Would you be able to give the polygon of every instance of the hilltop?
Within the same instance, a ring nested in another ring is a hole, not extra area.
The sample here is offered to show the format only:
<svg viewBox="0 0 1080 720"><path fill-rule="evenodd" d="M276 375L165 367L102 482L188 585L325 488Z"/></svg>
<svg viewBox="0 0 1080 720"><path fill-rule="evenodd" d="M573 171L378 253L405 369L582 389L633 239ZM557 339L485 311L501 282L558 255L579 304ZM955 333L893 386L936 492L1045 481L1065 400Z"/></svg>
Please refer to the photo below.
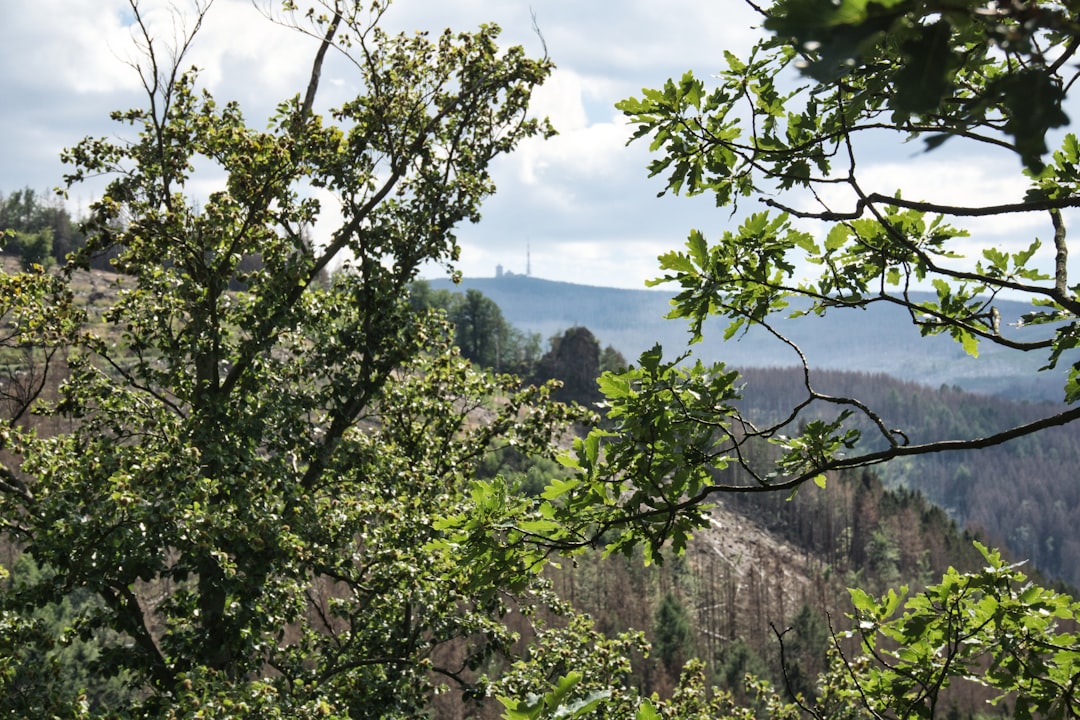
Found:
<svg viewBox="0 0 1080 720"><path fill-rule="evenodd" d="M776 326L801 347L813 368L881 373L933 387L947 386L1024 401L1061 401L1064 372L1039 372L1045 357L1026 357L983 343L978 359L967 356L959 344L944 336L922 337L902 308L880 304L864 310L835 310L822 317L802 317L796 321L780 318ZM605 344L611 344L631 360L658 342L673 356L690 348L686 322L666 319L672 292L594 287L512 274L498 278L466 278L456 285L446 278L428 280L432 287L462 292L475 288L498 304L508 322L521 329L542 334L545 339L571 326L585 325ZM706 327L704 340L693 347L694 355L706 361L722 361L734 367L792 367L798 360L790 349L765 332L752 330L725 344L720 321ZM995 304L1001 314L1003 327L1012 338L1030 340L1048 331L1043 327L1015 327L1020 317L1032 308L1022 302L1002 301Z"/></svg>

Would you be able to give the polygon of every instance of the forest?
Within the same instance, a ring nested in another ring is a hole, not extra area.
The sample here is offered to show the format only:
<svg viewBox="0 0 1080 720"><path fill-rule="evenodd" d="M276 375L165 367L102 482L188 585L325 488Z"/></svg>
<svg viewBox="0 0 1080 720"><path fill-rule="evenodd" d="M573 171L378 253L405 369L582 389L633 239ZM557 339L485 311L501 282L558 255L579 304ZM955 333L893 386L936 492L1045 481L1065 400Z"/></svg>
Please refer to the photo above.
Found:
<svg viewBox="0 0 1080 720"><path fill-rule="evenodd" d="M670 694L677 685L680 668L691 658L707 659L708 683L743 703L754 704L743 679L747 673L812 698L817 693L813 679L825 671L832 637L848 628L842 617L850 611L847 586L881 592L903 583L922 588L952 566L975 571L983 560L972 544L976 537L1011 550L1015 557L1028 559L1041 577L1076 584L1070 551L1072 530L1068 467L1075 467L1076 435L1069 427L1027 438L1019 449L1006 446L949 457L920 457L906 467L885 464L880 473L846 474L824 492L730 497L712 513L711 526L697 535L686 553L665 566L644 566L641 557L583 557L547 575L557 595L595 620L596 629L609 637L639 629L654 649L647 656L639 644L627 681L650 693ZM541 340L509 325L498 306L479 292L434 291L422 280L410 288L409 301L414 311L441 311L453 324L456 353L486 371L510 370L528 384L559 380L558 398L591 407L601 399L596 379L604 372L622 372L627 362L613 346L604 347L585 327L571 328L550 338L543 354ZM855 394L882 408L883 415L928 437L983 434L1038 413L1035 407L943 387L934 389L881 376L836 371L817 376L828 392ZM540 496L552 476L566 476L557 463L528 457L507 448L478 466L477 477L502 478L527 495ZM802 387L797 369L742 369L754 410L766 414L791 405ZM75 225L62 205L36 207L35 194L26 188L0 200L0 209L21 202L36 220L17 227L20 233L38 233L47 221ZM76 641L53 655L64 664L63 683L72 688L88 681L86 673L100 651L94 642ZM93 269L79 285L88 308L109 306L121 277ZM32 582L42 571L10 542L2 548L3 565L13 569L12 582ZM86 600L83 596L52 608L43 616L57 633L77 616ZM947 695L953 713L979 706L991 696L971 684ZM991 480L1043 466L1017 500L1015 483ZM95 689L95 702L104 705L123 696L122 684L113 681ZM440 700L434 706L439 717L464 717L460 703ZM21 386L18 373L27 367L17 362L6 366L5 390ZM8 249L8 273L23 261L21 244ZM777 628L789 629L782 663ZM1041 541L1031 542L1030 527L1038 527ZM9 414L17 402L15 396L5 396ZM535 630L525 624L515 630L527 636ZM1032 499L1049 495L1055 500L1042 505ZM1062 509L1060 516L1046 513L1048 505ZM985 478L974 493L972 478Z"/></svg>
<svg viewBox="0 0 1080 720"><path fill-rule="evenodd" d="M1068 718L1080 715L1075 554L1075 420L1080 418L1080 295L1069 279L1067 210L1080 204L1080 142L1062 129L1080 41L1069 6L830 2L787 0L754 9L766 32L746 57L722 53L723 70L706 82L689 73L617 104L667 194L712 196L721 211L752 198L770 209L733 218L718 235L690 229L684 249L662 254L654 285L675 287L667 310L694 346L714 332L731 341L753 327L786 347L796 362L790 369L737 367L656 344L630 357L579 322L543 338L508 323L498 304L473 288L458 294L419 280L432 264L458 278L459 225L479 221L499 159L556 131L529 103L553 71L553 59L501 44L498 25L434 34L387 31L383 2L275 3L265 17L314 44L305 86L279 103L268 124L249 120L238 102L216 96L189 59L212 2L162 36L144 5L128 4L142 104L112 114L123 135L86 138L62 152L67 171L57 200L29 187L0 195L4 251L0 308L0 716L54 718L781 718ZM989 348L1035 360L1058 380L1060 401L1025 403L812 366L787 324L877 306L893 307L924 338L946 339L971 359ZM885 132L924 142L927 155L954 141L1007 156L1028 190L1016 203L973 207L908 197L861 172L861 137ZM1038 213L1052 233L1048 257L1037 240L1007 251L988 244L966 265L964 218ZM327 54L349 59L353 94L323 113ZM62 198L74 188L104 179L103 191L73 218ZM1002 306L1020 296L1030 305L1018 323L1002 323ZM197 189L206 172L222 179L207 195ZM335 228L320 240L311 231L325 217ZM849 206L828 191L849 190Z"/></svg>

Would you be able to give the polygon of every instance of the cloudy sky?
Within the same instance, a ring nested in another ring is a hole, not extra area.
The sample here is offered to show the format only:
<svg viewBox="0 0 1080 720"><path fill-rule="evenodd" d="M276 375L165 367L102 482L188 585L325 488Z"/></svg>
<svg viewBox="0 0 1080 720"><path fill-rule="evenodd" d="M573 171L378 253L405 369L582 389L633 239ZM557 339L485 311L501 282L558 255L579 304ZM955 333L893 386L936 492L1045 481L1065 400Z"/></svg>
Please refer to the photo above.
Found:
<svg viewBox="0 0 1080 720"><path fill-rule="evenodd" d="M460 267L467 276L492 276L497 263L514 272L524 272L529 247L533 276L603 286L638 288L658 274L656 256L683 245L688 229L696 227L715 237L733 221L709 199L657 198L661 181L646 178L647 148L641 144L625 147L630 131L612 105L690 69L703 78L719 69L724 48L742 54L755 42L754 16L741 1L687 0L396 0L387 18L394 29L471 29L481 22L496 22L504 28L503 40L540 54L544 46L533 28L534 19L559 70L535 97L535 112L550 116L561 134L550 141L528 143L496 166L497 195L486 203L482 223L460 229L463 255ZM140 105L139 79L128 63L138 57L128 25L132 19L127 0L37 0L0 4L0 193L28 186L44 191L61 183L60 150L87 135L112 135L120 130L108 120L108 111ZM316 43L266 21L249 0L215 0L190 59L203 69L201 78L219 101L237 99L253 124L268 115L273 104L302 90ZM1017 201L1023 190L1012 158L954 158L942 153L923 157L910 147L880 158L875 171L886 185L913 185L915 195L961 203ZM1027 245L1034 233L1049 237L1040 219L1026 218L1014 226L988 225L981 229L998 235L1003 245ZM324 74L324 88L348 91L347 65L333 65ZM168 2L141 0L141 6L160 28L168 28ZM95 190L91 187L74 190L70 202L85 205ZM175 0L177 6L186 8L191 0Z"/></svg>

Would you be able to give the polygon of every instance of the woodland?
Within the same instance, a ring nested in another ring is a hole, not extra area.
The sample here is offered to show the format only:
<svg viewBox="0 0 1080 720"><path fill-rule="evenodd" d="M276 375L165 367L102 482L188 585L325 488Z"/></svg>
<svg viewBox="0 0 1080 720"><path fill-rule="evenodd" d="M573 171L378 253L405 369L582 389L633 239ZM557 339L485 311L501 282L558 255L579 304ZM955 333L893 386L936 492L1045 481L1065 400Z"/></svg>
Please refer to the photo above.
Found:
<svg viewBox="0 0 1080 720"><path fill-rule="evenodd" d="M723 52L720 73L706 82L689 73L617 105L654 155L647 169L671 194L714 195L719 213L752 199L767 206L719 232L691 229L684 249L662 255L655 284L675 288L668 317L687 324L691 346L713 332L731 340L753 326L789 348L793 370L739 368L655 345L629 360L585 327L567 327L546 340L514 328L481 292L450 293L418 281L421 268L437 262L456 278L458 226L477 221L483 200L496 191L489 165L524 140L556 131L529 111L530 94L550 75L553 60L499 45L496 25L435 35L386 33L383 2L276 3L265 13L315 44L308 85L280 103L268 127L250 125L239 104L213 97L184 61L213 2L199 2L166 47L131 0L144 105L113 113L124 137L85 139L62 154L69 169L56 201L28 188L0 197L5 262L0 284L0 716L17 718L758 718L1068 718L1080 715L1080 648L1072 590L1076 493L1067 481L1016 481L1075 467L1074 421L1080 417L1080 286L1069 281L1067 211L1080 203L1080 142L1063 130L1080 38L1071 5L783 0L758 8L766 33L747 58ZM873 377L816 371L780 321L892 305L925 337L948 337L969 356L994 346L1061 373L1060 402L1019 404ZM862 183L862 137L884 133L922 143L926 154L959 142L1009 157L1029 188L1014 204L962 208ZM1052 240L961 257L965 218L1040 213ZM315 111L328 52L341 53L355 67L357 96L323 115ZM328 189L340 202L340 224L324 244L308 232L324 209L310 189ZM109 184L76 221L62 203L66 190L101 176ZM1022 321L1043 334L1019 335L999 317L1005 296L1031 304ZM203 199L192 188L210 166L225 183ZM849 192L849 205L827 204L825 186Z"/></svg>

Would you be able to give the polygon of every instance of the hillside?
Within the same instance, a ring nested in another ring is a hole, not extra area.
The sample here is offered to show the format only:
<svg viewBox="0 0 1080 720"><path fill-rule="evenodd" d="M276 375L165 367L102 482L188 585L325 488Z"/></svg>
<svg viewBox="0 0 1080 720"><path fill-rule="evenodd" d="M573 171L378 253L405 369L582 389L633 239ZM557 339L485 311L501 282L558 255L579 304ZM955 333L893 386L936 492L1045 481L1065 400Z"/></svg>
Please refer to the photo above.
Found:
<svg viewBox="0 0 1080 720"><path fill-rule="evenodd" d="M1074 467L1080 460L1076 435L1062 430L1012 448L995 449L966 458L963 473L943 465L893 465L884 469L895 489L887 489L875 475L851 473L834 479L825 490L808 488L791 501L780 495L720 497L709 527L697 533L686 555L672 558L662 567L644 567L641 557L609 557L593 552L564 563L565 571L552 572L551 581L558 594L596 619L599 629L611 634L630 628L643 630L656 649L649 658L635 658L633 681L648 692L670 693L683 660L695 655L708 660L709 680L739 693L744 672L755 672L781 681L777 632L792 628L785 641L791 677L797 688L810 693L813 675L822 670L829 629L845 628L849 585L877 592L903 583L916 587L934 580L951 564L967 570L976 566L971 534L909 487L923 488L936 499L952 498L955 517L983 526L991 543L1008 541L1020 557L1031 557L1051 572L1077 582L1068 559L1080 551L1075 529L1080 527L1080 500L1055 488L1068 480L1051 468ZM923 419L918 433L983 432L995 422L1012 422L1039 407L950 389L934 390L881 375L828 371L821 374L823 388L860 394L882 404L888 417L907 424ZM549 300L548 309L565 317L598 302L597 324L577 318L567 323L608 329L620 325L628 332L678 325L661 319L666 296L643 292L637 305L619 300L624 291L564 286L564 306ZM766 413L798 391L797 374L790 370L747 368L744 375L755 402L747 411ZM76 299L96 320L100 302L115 299L121 277L93 271L78 274L74 287ZM686 636L670 636L674 631L660 620L664 608L676 608L687 620ZM984 699L968 688L953 696L961 708L974 707ZM1054 524L1039 525L1039 508L1054 503ZM1024 524L999 526L977 514L986 512ZM519 631L527 638L531 626L522 615ZM465 717L449 707L442 717ZM12 562L13 546L0 547ZM530 293L522 292L520 302L530 302ZM1025 477L1025 483L997 481ZM528 290L528 281L510 288Z"/></svg>
<svg viewBox="0 0 1080 720"><path fill-rule="evenodd" d="M847 586L878 593L905 583L914 590L936 581L948 566L971 571L982 565L969 534L916 492L887 490L873 474L848 473L823 489L809 488L789 502L782 495L720 497L709 527L696 533L685 554L657 566L644 566L640 557L584 555L551 576L557 593L596 619L599 628L610 634L631 628L645 631L655 650L648 658L635 658L632 682L649 692L670 693L681 660L695 656L706 660L710 682L741 694L743 674L751 671L782 682L776 633L791 628L784 641L789 678L797 691L813 694L812 678L822 669L831 633L846 629L851 608ZM665 667L664 647L670 648L671 631L660 619L662 606L673 603L687 617L688 633L677 646L672 667ZM956 687L949 700L962 708L977 708L987 697L970 687Z"/></svg>
<svg viewBox="0 0 1080 720"><path fill-rule="evenodd" d="M1010 548L1018 557L1027 559L1046 574L1080 586L1080 569L1074 561L1080 556L1080 487L1074 471L1080 464L1080 427L1075 422L982 450L931 454L892 462L874 468L888 486L915 488L944 508L961 523L983 529L992 543ZM993 396L972 394L953 388L931 388L878 374L825 371L818 374L815 385L824 392L856 396L878 409L887 426L908 428L912 444L950 438L977 438L1030 421L1054 409L1046 404L1017 402ZM757 422L778 421L777 409L790 407L803 396L800 373L790 369L744 369L746 413ZM812 406L802 420L825 416L835 417L835 410Z"/></svg>
<svg viewBox="0 0 1080 720"><path fill-rule="evenodd" d="M922 338L902 313L884 305L869 310L832 313L823 318L806 317L797 322L780 320L818 371L813 378L817 390L860 398L879 411L890 427L908 428L912 442L980 437L1049 413L1061 393L1062 373L1038 372L1039 358L1012 358L996 348L984 347L978 359L969 357L948 337ZM1080 427L1064 426L987 450L930 455L875 467L888 486L915 488L946 509L956 521L983 529L991 541L1031 561L1046 574L1080 586L1080 570L1073 561L1080 555L1080 489L1073 472L1080 463ZM495 301L513 325L549 336L571 325L585 324L604 344L611 343L631 359L658 340L672 353L686 345L685 323L664 319L670 296L663 293L582 286L518 276L465 280L457 289L476 288ZM755 421L772 422L802 398L801 379L786 348L756 332L725 344L717 327L693 352L707 359L720 359L743 370L745 409ZM1019 303L999 303L1003 318L1010 323L1027 309ZM433 287L454 288L446 281L432 281ZM1029 333L1033 330L1010 328L1011 333ZM813 407L802 419L817 417Z"/></svg>
<svg viewBox="0 0 1080 720"><path fill-rule="evenodd" d="M831 340L843 316L804 319L827 329L823 337L791 325L811 359L820 358L815 383L819 390L859 397L878 409L889 426L909 428L913 442L981 436L1032 419L1048 409L1036 392L1018 392L1031 386L1051 395L1059 390L1050 375L994 362L989 348L976 362L946 338L920 338L909 325L868 322L869 313L848 313L861 322L844 325L844 332L857 339L850 352L842 352L843 344ZM874 468L888 486L917 488L959 522L983 529L993 543L1008 547L1020 557L1027 558L1048 575L1080 586L1080 569L1073 560L1080 555L1080 488L1072 470L1080 464L1080 427L1059 427L997 448L926 456ZM612 343L630 359L657 339L667 347L685 346L686 334L683 322L664 319L669 295L660 292L599 288L514 276L508 278L465 280L458 289L475 287L494 300L514 326L551 335L577 323L590 327L604 344ZM694 351L741 367L745 384L746 409L757 421L775 421L777 408L790 408L801 396L800 374L782 367L780 349L759 337L721 344L715 331ZM76 301L97 315L93 308L116 293L121 276L99 271L77 272ZM982 378L949 369L981 367L985 360L989 367ZM920 365L940 368L934 382L913 370ZM1022 305L1004 304L1002 313L1020 314ZM973 395L960 390L972 386L996 393ZM890 342L893 331L908 336L908 342ZM14 260L4 257L6 270L14 270ZM446 281L431 281L434 287L450 286ZM1026 402L1009 401L1019 394Z"/></svg>
<svg viewBox="0 0 1080 720"><path fill-rule="evenodd" d="M802 348L813 368L876 372L934 387L944 385L1021 400L1059 401L1065 376L1060 372L1037 372L1045 358L1019 356L984 344L977 359L967 356L959 345L946 337L922 338L901 308L877 304L866 310L833 311L824 317L804 317L795 321L780 319L777 326ZM671 356L686 349L689 338L685 322L663 319L669 310L670 293L657 290L633 290L584 286L515 275L498 278L466 278L456 286L446 278L430 280L432 287L463 292L474 287L499 305L507 321L523 330L540 333L545 339L573 325L586 325L605 345L610 343L630 360L659 341ZM705 339L694 347L694 354L707 361L720 361L739 367L788 367L798 362L791 350L763 331L751 331L728 343L723 342L720 322L706 328ZM996 303L1010 337L1027 340L1046 332L1045 328L1009 326L1031 309L1022 303L1007 301Z"/></svg>

